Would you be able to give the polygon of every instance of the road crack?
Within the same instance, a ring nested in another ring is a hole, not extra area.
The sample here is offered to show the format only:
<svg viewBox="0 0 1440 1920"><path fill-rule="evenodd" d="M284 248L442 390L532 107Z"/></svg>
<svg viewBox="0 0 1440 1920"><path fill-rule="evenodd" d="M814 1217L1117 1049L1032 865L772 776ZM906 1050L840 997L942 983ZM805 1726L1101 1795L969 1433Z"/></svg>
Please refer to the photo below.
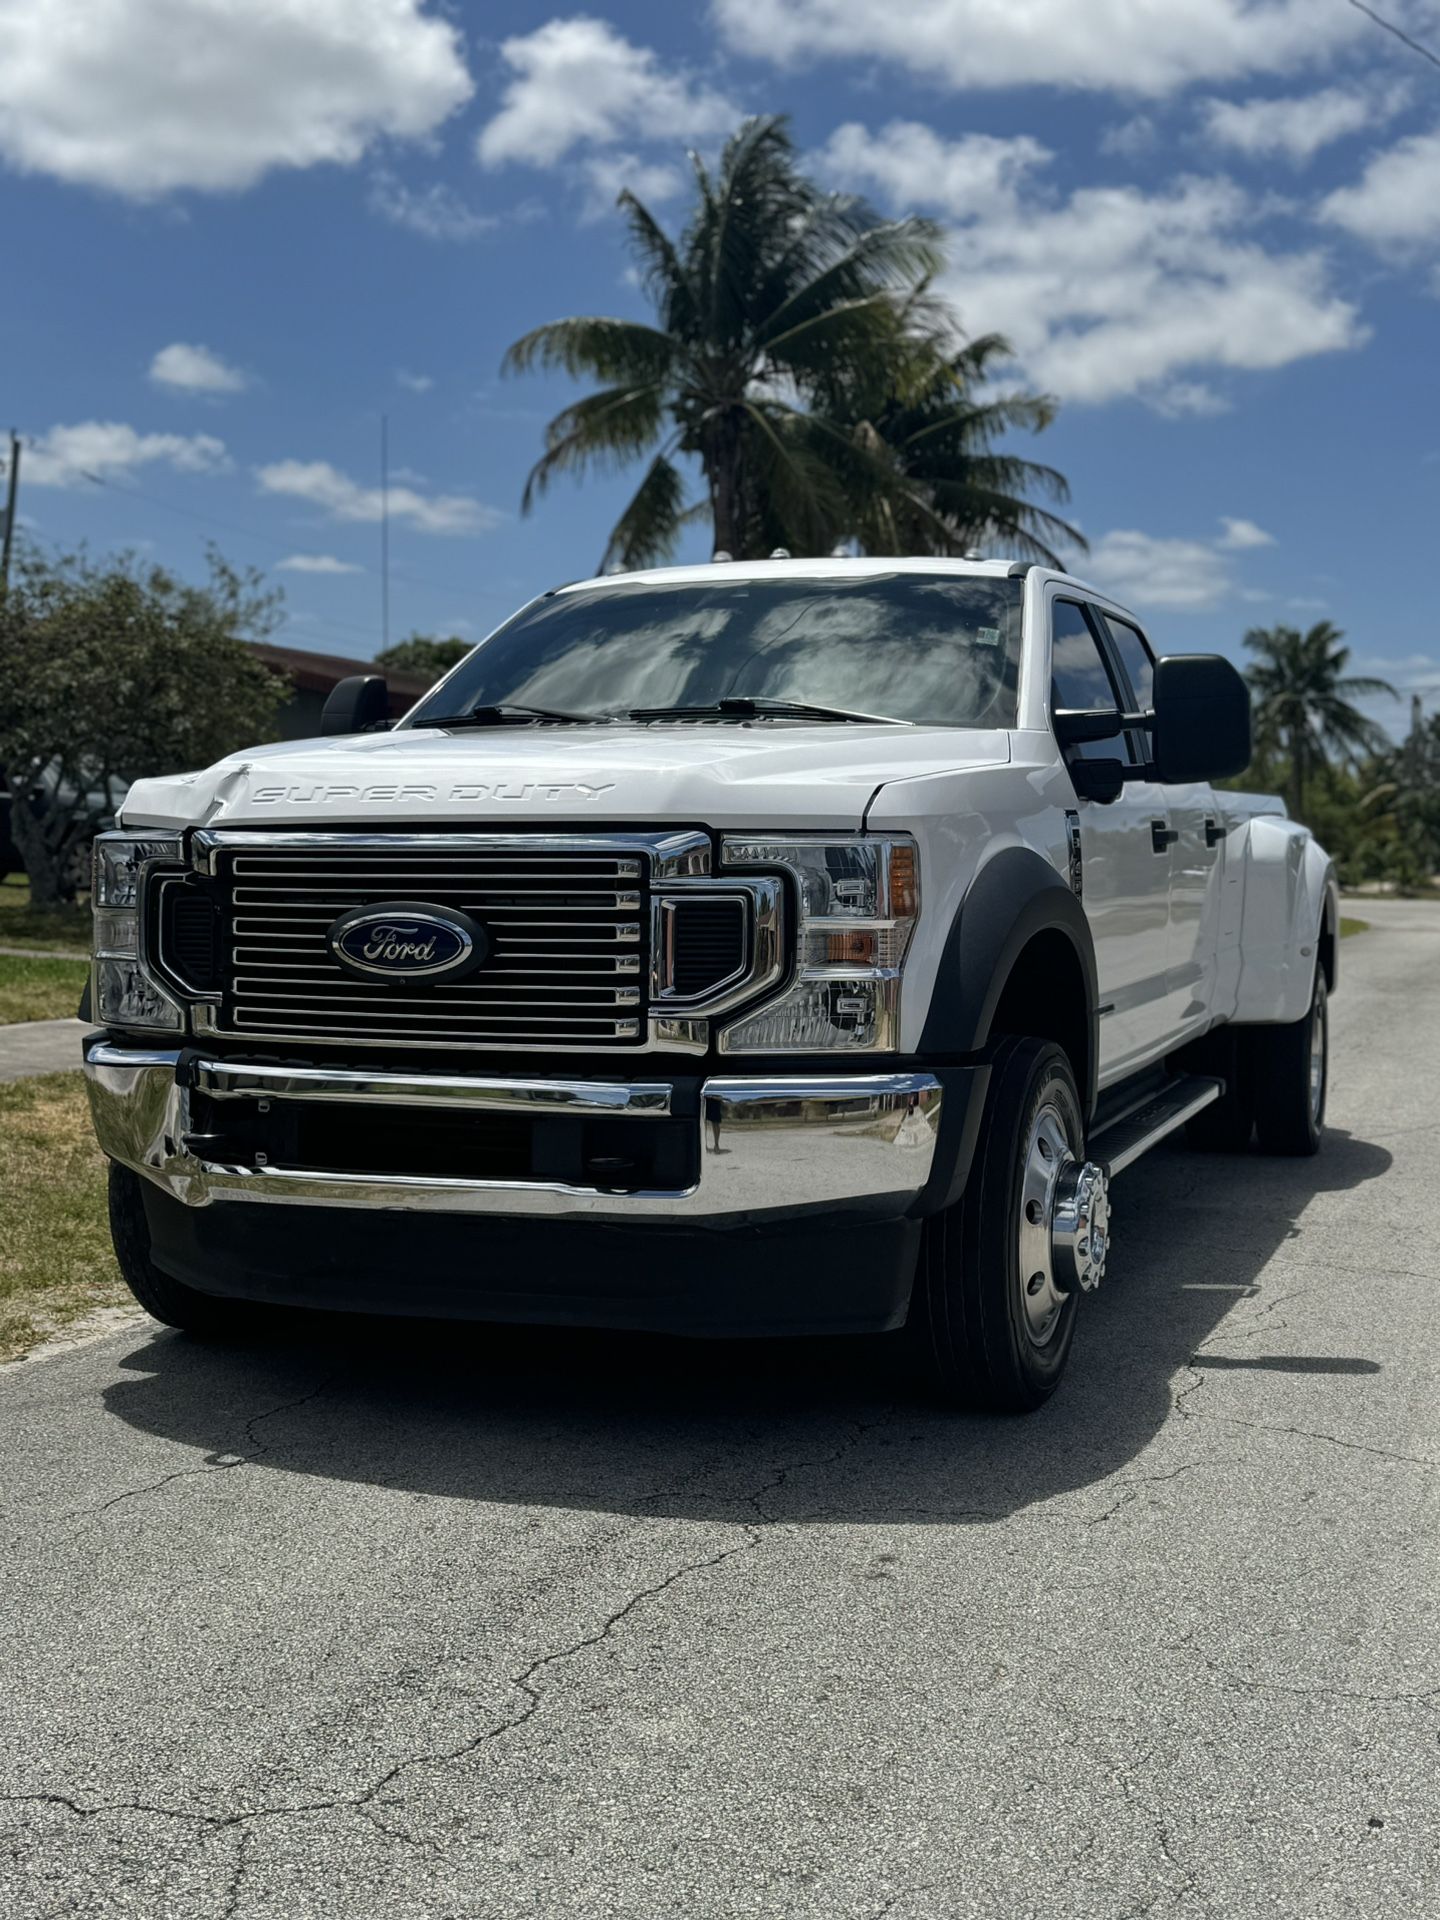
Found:
<svg viewBox="0 0 1440 1920"><path fill-rule="evenodd" d="M691 1576L717 1568L758 1548L768 1533L787 1524L766 1510L765 1501L798 1474L833 1465L897 1415L892 1407L880 1420L855 1424L851 1438L821 1457L778 1464L756 1488L732 1496L727 1504L748 1509L754 1518L714 1522L738 1530L742 1537L705 1555L690 1559L630 1594L590 1631L537 1656L506 1683L521 1695L515 1710L452 1747L405 1756L357 1793L329 1796L309 1802L220 1813L169 1807L134 1798L89 1804L55 1791L0 1793L0 1805L49 1805L82 1820L127 1813L185 1823L209 1830L240 1829L243 1843L259 1821L314 1814L353 1812L393 1843L424 1847L444 1860L444 1849L388 1824L381 1814L382 1796L407 1773L425 1766L454 1766L524 1727L541 1712L550 1691L542 1682L553 1670L609 1641L637 1611ZM331 1385L333 1374L303 1396L256 1414L244 1425L251 1452L216 1464L168 1475L150 1486L132 1489L73 1517L87 1518L190 1474L223 1471L252 1462L268 1450L255 1431L264 1422L309 1403ZM220 1920L234 1920L249 1859L248 1843L238 1848L223 1898Z"/></svg>
<svg viewBox="0 0 1440 1920"><path fill-rule="evenodd" d="M78 1509L63 1516L60 1524L92 1519L132 1500L159 1492L178 1481L193 1477L206 1477L248 1465L265 1456L272 1449L259 1439L256 1429L267 1421L310 1404L331 1386L338 1375L332 1373L306 1394L262 1411L247 1419L242 1430L243 1441L249 1443L249 1452L209 1454L203 1465L181 1468L166 1474L154 1481L131 1488L91 1507Z"/></svg>

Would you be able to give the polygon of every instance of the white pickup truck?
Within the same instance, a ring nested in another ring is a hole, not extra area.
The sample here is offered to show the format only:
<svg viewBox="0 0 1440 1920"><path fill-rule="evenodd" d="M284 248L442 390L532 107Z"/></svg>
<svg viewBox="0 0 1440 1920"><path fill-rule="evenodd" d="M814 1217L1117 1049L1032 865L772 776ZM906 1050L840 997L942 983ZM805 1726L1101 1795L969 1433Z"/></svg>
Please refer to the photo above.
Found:
<svg viewBox="0 0 1440 1920"><path fill-rule="evenodd" d="M1212 788L1249 763L1249 696L1219 656L1156 656L1134 617L1073 577L1025 563L829 559L715 564L578 582L539 596L478 647L391 730L380 680L359 676L332 694L324 737L241 752L200 773L138 781L95 857L95 955L85 1059L121 1267L140 1302L171 1325L213 1331L246 1303L724 1334L907 1329L943 1392L994 1408L1033 1409L1061 1379L1082 1298L1104 1275L1113 1177L1182 1125L1196 1146L1309 1154L1319 1146L1327 1089L1327 995L1337 984L1338 900L1331 862L1277 801Z"/></svg>

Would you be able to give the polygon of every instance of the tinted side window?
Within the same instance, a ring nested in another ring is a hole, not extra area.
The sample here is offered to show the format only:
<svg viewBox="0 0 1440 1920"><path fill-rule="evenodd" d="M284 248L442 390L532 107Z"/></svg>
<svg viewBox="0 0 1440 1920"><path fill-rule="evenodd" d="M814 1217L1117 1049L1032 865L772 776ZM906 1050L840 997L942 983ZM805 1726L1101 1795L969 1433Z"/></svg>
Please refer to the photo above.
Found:
<svg viewBox="0 0 1440 1920"><path fill-rule="evenodd" d="M1086 615L1078 603L1057 600L1052 607L1052 705L1056 708L1122 710L1114 684ZM1127 743L1119 737L1112 740L1086 742L1071 750L1084 757L1102 759L1128 759Z"/></svg>
<svg viewBox="0 0 1440 1920"><path fill-rule="evenodd" d="M1132 625L1111 615L1100 615L1122 662L1140 711L1149 710L1153 704L1153 659L1144 636Z"/></svg>

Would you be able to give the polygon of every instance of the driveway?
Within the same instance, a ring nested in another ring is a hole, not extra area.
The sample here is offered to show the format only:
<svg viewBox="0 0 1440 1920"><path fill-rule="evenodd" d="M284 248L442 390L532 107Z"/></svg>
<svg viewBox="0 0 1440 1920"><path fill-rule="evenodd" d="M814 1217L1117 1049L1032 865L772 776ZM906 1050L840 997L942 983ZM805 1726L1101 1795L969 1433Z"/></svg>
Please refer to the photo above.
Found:
<svg viewBox="0 0 1440 1920"><path fill-rule="evenodd" d="M701 1348L628 1338L306 1325L293 1344L222 1350L143 1328L0 1374L4 1506L0 1908L7 1916L214 1916L214 1920L510 1920L510 1916L806 1916L806 1920L1407 1916L1433 1912L1440 1872L1440 1402L1436 1399L1440 911L1366 902L1375 931L1344 944L1329 1137L1313 1163L1160 1152L1118 1181L1113 1279L1085 1311L1069 1382L1048 1410L1027 1422L954 1417L907 1389L888 1342Z"/></svg>

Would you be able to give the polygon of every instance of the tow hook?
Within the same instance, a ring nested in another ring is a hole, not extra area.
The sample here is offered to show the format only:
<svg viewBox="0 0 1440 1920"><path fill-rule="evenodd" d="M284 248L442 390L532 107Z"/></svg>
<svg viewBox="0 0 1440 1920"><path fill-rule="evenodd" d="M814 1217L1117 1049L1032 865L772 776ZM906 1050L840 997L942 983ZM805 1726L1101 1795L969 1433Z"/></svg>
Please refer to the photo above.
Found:
<svg viewBox="0 0 1440 1920"><path fill-rule="evenodd" d="M1097 1289L1103 1279L1109 1248L1109 1175L1104 1167L1088 1161L1071 1162L1062 1169L1056 1185L1051 1220L1054 1284L1059 1293L1070 1294L1077 1287L1086 1293Z"/></svg>

